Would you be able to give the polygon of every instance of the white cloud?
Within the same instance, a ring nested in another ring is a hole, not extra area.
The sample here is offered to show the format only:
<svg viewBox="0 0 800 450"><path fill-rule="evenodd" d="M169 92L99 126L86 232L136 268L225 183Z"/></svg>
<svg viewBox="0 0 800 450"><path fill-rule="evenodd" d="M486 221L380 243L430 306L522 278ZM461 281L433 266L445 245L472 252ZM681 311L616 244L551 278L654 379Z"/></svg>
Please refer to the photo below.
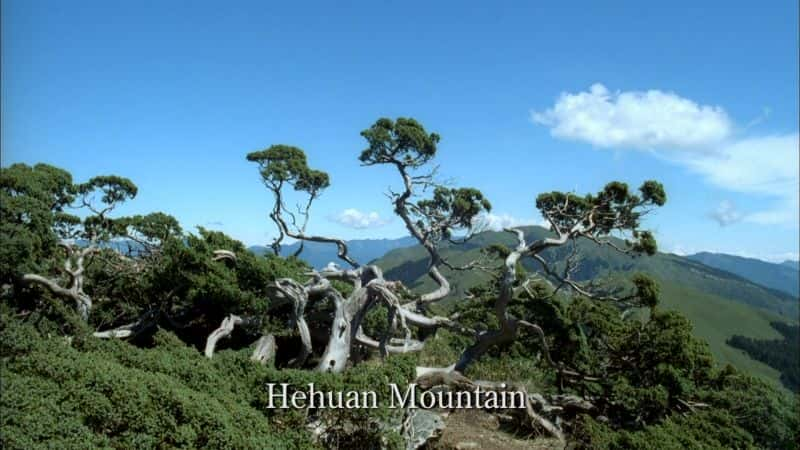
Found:
<svg viewBox="0 0 800 450"><path fill-rule="evenodd" d="M329 219L335 222L347 227L358 229L375 228L383 226L390 222L390 219L381 218L377 212L362 212L353 208L348 208L333 216Z"/></svg>
<svg viewBox="0 0 800 450"><path fill-rule="evenodd" d="M478 228L491 230L500 231L506 228L530 225L536 225L545 227L549 227L549 224L543 219L536 219L532 218L528 219L521 219L509 214L503 213L504 214L484 213L475 218L474 222L474 226Z"/></svg>
<svg viewBox="0 0 800 450"><path fill-rule="evenodd" d="M787 204L784 208L778 207L749 214L745 217L745 221L752 223L763 225L771 225L788 224L793 223L797 224L798 220L798 213L796 205Z"/></svg>
<svg viewBox="0 0 800 450"><path fill-rule="evenodd" d="M738 222L742 220L742 214L738 211L733 203L727 200L721 202L717 208L710 213L710 217L716 221L723 227Z"/></svg>
<svg viewBox="0 0 800 450"><path fill-rule="evenodd" d="M732 124L725 111L717 106L700 105L695 102L672 93L657 90L620 92L611 93L603 84L594 84L588 92L562 93L554 106L542 112L532 112L531 118L536 123L549 127L554 137L588 142L597 147L646 150L660 149L679 150L705 148L725 140L731 134Z"/></svg>
<svg viewBox="0 0 800 450"><path fill-rule="evenodd" d="M553 107L542 112L532 112L532 119L535 123L549 127L553 137L587 142L599 148L646 150L661 158L684 167L702 177L706 182L726 190L759 196L767 204L763 210L739 212L728 206L711 214L722 226L740 221L766 225L783 224L797 226L800 221L798 186L799 143L797 133L780 135L739 138L733 135L733 124L724 110L717 106L702 105L673 93L654 90L644 92L632 91L611 93L602 84L594 84L588 92L562 93Z"/></svg>
<svg viewBox="0 0 800 450"><path fill-rule="evenodd" d="M677 161L683 163L692 170L705 176L708 181L720 187L740 192L783 196L797 191L798 175L798 134L780 136L772 136L742 139L719 147L714 154L707 154L690 158L678 158Z"/></svg>
<svg viewBox="0 0 800 450"><path fill-rule="evenodd" d="M740 214L739 220L764 225L790 224L797 225L800 220L798 189L798 166L800 166L800 141L797 134L781 136L772 136L743 139L723 146L714 154L707 154L691 158L681 158L676 161L702 176L710 183L727 190L755 195L772 200L766 209Z"/></svg>
<svg viewBox="0 0 800 450"><path fill-rule="evenodd" d="M529 221L524 221L508 214L500 214L486 213L476 217L475 222L477 227L498 231L502 230L506 228L526 225L532 223Z"/></svg>

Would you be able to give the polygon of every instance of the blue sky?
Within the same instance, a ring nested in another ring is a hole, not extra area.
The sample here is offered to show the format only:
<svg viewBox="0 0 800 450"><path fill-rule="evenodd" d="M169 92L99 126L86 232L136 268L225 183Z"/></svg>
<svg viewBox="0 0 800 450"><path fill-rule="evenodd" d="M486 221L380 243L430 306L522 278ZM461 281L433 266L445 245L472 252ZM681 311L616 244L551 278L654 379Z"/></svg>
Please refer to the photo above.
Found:
<svg viewBox="0 0 800 450"><path fill-rule="evenodd" d="M652 177L665 183L670 202L648 220L665 251L683 252L709 250L780 260L798 253L798 7L796 1L752 2L410 2L233 2L125 1L121 2L4 0L2 4L2 164L46 162L68 169L79 182L93 175L111 173L130 177L140 188L139 196L118 211L122 214L163 211L178 217L187 229L199 225L222 230L250 244L266 244L275 231L266 214L271 201L246 153L280 142L304 148L312 166L330 173L333 185L316 204L309 230L350 238L403 236L404 230L382 192L399 181L388 168L358 166L357 156L365 144L358 133L380 117L412 116L443 136L437 157L443 177L481 189L492 202L495 224L536 222L535 194L551 190L595 191L612 179L636 185Z"/></svg>

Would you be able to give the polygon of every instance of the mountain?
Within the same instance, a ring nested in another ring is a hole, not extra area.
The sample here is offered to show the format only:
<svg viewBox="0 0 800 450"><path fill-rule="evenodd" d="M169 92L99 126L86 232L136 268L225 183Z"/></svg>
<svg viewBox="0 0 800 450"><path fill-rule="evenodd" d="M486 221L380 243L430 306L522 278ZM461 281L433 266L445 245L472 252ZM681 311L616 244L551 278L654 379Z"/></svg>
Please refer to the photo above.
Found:
<svg viewBox="0 0 800 450"><path fill-rule="evenodd" d="M382 256L392 250L415 245L417 241L410 236L396 239L359 239L346 241L350 256L360 263L368 263ZM306 242L302 252L299 257L315 268L322 268L330 262L343 263L337 256L337 247L333 244L310 242ZM281 256L289 256L294 254L300 246L299 241L291 244L281 246ZM273 250L269 247L261 246L250 246L250 250L257 254L264 254Z"/></svg>
<svg viewBox="0 0 800 450"><path fill-rule="evenodd" d="M795 322L798 315L798 300L787 293L756 284L741 276L706 265L691 259L671 254L659 253L653 256L632 258L615 252L607 247L599 247L587 241L577 243L582 261L576 275L577 279L590 279L602 276L629 276L632 272L641 271L649 274L659 281L661 288L661 307L679 311L693 322L695 335L708 342L712 352L722 364L729 363L742 370L758 375L779 385L780 373L767 365L750 358L747 354L726 344L726 340L737 334L757 339L778 339L782 337L769 325L772 321ZM426 253L420 246L392 250L377 261L388 278L400 279L408 286L420 292L433 288L433 282L426 275ZM488 245L499 243L508 246L516 245L515 238L508 233L486 232L476 236L466 244L443 246L442 253L453 265L463 265L481 256L480 249ZM454 294L446 302L463 298L462 294L470 287L488 280L489 275L480 271L456 272L443 270L453 286ZM545 236L550 232L540 227L523 227L528 242ZM565 256L569 248L549 249L543 256L549 260ZM528 259L523 262L529 270L536 270L534 263Z"/></svg>
<svg viewBox="0 0 800 450"><path fill-rule="evenodd" d="M706 265L733 273L761 285L788 293L796 297L800 296L800 268L797 261L786 261L780 264L767 262L756 259L723 254L703 252L688 256L688 258L702 263Z"/></svg>
<svg viewBox="0 0 800 450"><path fill-rule="evenodd" d="M786 260L781 263L781 265L796 269L796 270L800 270L800 261L796 260Z"/></svg>

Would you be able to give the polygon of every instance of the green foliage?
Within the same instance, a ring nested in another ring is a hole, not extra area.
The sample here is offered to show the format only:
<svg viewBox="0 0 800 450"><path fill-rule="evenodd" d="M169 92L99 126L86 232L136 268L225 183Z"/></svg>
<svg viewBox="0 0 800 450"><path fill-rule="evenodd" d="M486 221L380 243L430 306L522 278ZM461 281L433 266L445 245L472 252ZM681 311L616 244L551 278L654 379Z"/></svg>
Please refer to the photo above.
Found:
<svg viewBox="0 0 800 450"><path fill-rule="evenodd" d="M783 449L796 448L800 438L800 400L797 396L791 397L760 380L739 372L730 366L714 373L709 382L698 394L698 399L720 409L727 411L734 419L737 425L750 434L759 448L779 448Z"/></svg>
<svg viewBox="0 0 800 450"><path fill-rule="evenodd" d="M137 243L146 242L162 243L172 238L178 238L182 235L182 230L177 220L173 217L164 213L158 212L145 215L136 215L124 218L117 221L117 225L125 230L119 233L136 239Z"/></svg>
<svg viewBox="0 0 800 450"><path fill-rule="evenodd" d="M95 176L85 183L75 185L73 189L80 198L80 207L88 209L91 214L87 215L80 224L80 228L76 226L70 229L65 229L66 233L62 233L61 238L80 238L93 240L106 241L124 234L124 229L114 220L106 215L121 203L136 196L138 189L132 181L126 178L112 175L105 176ZM95 197L98 192L101 196L100 201L101 205L96 204Z"/></svg>
<svg viewBox="0 0 800 450"><path fill-rule="evenodd" d="M538 378L540 384L555 379L555 386L577 394L592 396L604 423L588 417L581 418L571 432L579 448L647 448L649 442L663 442L667 448L736 448L757 446L761 448L792 448L798 426L797 406L781 392L761 381L741 374L731 368L721 371L716 370L707 345L693 337L691 322L675 312L659 310L655 304L659 294L658 284L644 275L637 274L631 279L636 295L650 311L640 318L624 319L618 309L608 304L579 297L571 298L557 294L545 283L535 282L508 303L508 314L542 325L547 337L551 355L558 367L566 367L580 375L562 375L538 355L542 348L537 336L524 336L503 347L493 349L468 371L472 376L503 375L510 380L536 380L535 371L526 371L519 366L510 371L502 370L516 361L540 361L539 370L549 373ZM494 328L498 326L492 310L498 287L489 286L472 289L473 301L456 309L463 324L479 329ZM451 349L462 348L465 343L459 336L447 337L447 343ZM440 343L434 354L449 355Z"/></svg>
<svg viewBox="0 0 800 450"><path fill-rule="evenodd" d="M634 252L635 252L652 256L657 252L657 245L656 241L654 237L650 231L643 231L633 235L639 238L632 243L630 241L626 241L627 244L631 246Z"/></svg>
<svg viewBox="0 0 800 450"><path fill-rule="evenodd" d="M329 186L330 182L328 174L308 167L305 153L299 148L286 145L274 145L264 150L247 154L247 160L259 164L261 177L266 184L278 189L285 183L291 185L296 191L304 191L315 197L323 190Z"/></svg>
<svg viewBox="0 0 800 450"><path fill-rule="evenodd" d="M642 199L646 202L659 206L663 206L666 202L667 197L664 188L662 184L652 180L644 182L639 191L642 193Z"/></svg>
<svg viewBox="0 0 800 450"><path fill-rule="evenodd" d="M45 164L37 164L33 167L23 164L14 164L5 168L0 168L0 256L0 284L17 282L21 273L43 271L48 268L47 262L56 249L58 238L56 227L61 224L73 224L79 221L77 217L65 213L64 209L74 201L74 189L71 175L64 170Z"/></svg>
<svg viewBox="0 0 800 450"><path fill-rule="evenodd" d="M219 325L225 316L234 314L255 318L245 324L243 330L254 338L267 331L287 331L285 325L279 326L266 320L270 306L267 293L267 286L277 278L303 279L307 267L297 259L283 259L273 255L257 256L248 251L241 242L234 240L220 232L199 228L199 235L175 235L171 220L156 215L157 220L139 223L142 233L164 238L155 257L150 258L142 269L127 276L99 269L91 274L91 284L87 287L97 299L93 320L97 328L106 328L132 322L144 311L155 309L188 326L175 330L188 343L201 348L208 334ZM234 252L237 258L235 262L225 260L213 261L213 251L223 249Z"/></svg>
<svg viewBox="0 0 800 450"><path fill-rule="evenodd" d="M367 149L363 150L359 158L361 162L369 165L376 164L396 163L411 167L418 167L426 163L435 155L440 137L436 132L428 134L422 125L414 119L401 117L394 121L386 117L378 120L369 128L360 133L367 141L369 145Z"/></svg>
<svg viewBox="0 0 800 450"><path fill-rule="evenodd" d="M399 447L399 412L387 409L390 390L377 388L380 408L340 410L269 409L265 384L286 382L303 391L310 382L320 391L367 391L396 382L401 388L413 377L418 357L409 355L369 360L338 374L262 366L250 361L248 345L264 333L294 333L281 323L281 310L270 302L269 284L279 277L304 281L307 267L296 258L258 257L224 234L200 228L197 235L183 233L176 219L162 213L112 219L105 215L117 204L136 195L136 186L125 178L104 175L74 186L68 173L46 165L16 165L0 171L3 223L0 232L12 244L0 254L3 280L14 281L22 270L52 271L63 261L53 252L59 236L128 237L136 249L125 259L106 247L87 268L86 292L96 301L89 325L49 294L30 289L13 289L0 306L0 373L4 382L0 400L3 448L63 447L162 448L306 448L313 445L305 427L316 420L328 428L323 445L341 447ZM519 381L538 391L565 391L594 397L599 417L581 417L570 431L580 446L595 448L647 447L653 441L676 447L737 447L788 448L797 442L797 406L772 387L730 369L716 370L708 346L693 337L691 323L679 314L658 309L660 288L654 279L638 272L624 282L610 271L579 269L578 276L608 280L629 304L647 307L631 317L609 304L569 295L541 281L521 286L506 308L511 316L542 325L554 364L546 364L539 335L520 330L520 339L493 349L466 372L469 377ZM540 195L536 206L559 227L597 225L590 238L607 237L614 230L629 233L634 240L627 242L630 251L654 255L657 249L653 234L638 229L647 208L663 205L667 198L660 183L648 181L634 195L624 183L612 182L596 195L579 196L557 192ZM403 174L430 161L440 138L412 119L393 120L381 119L362 133L370 145L360 156L363 164L396 164ZM477 189L437 187L431 198L409 206L435 240L450 237L451 228L470 228L475 217L492 206ZM314 198L329 185L328 174L309 168L303 150L280 144L247 156L259 165L263 180L277 195L285 184ZM499 326L492 307L498 291L497 278L483 278L486 282L472 290L474 299L459 308L459 321L480 331ZM472 339L440 329L419 358L427 365L448 365ZM198 352L209 333L230 313L248 318L219 348L211 361ZM150 314L157 318L145 334L129 341L94 339L89 332L130 323ZM368 334L378 336L389 326L382 306L368 313L363 325ZM91 213L83 220L62 212L78 195ZM509 251L505 240L483 250L503 258ZM329 303L319 302L308 309L313 315L327 317ZM236 261L212 259L218 248L236 253ZM563 248L541 253L549 261L564 259ZM93 205L90 194L99 192L103 206ZM515 267L520 281L527 272L522 262ZM346 294L350 288L338 282L334 285Z"/></svg>
<svg viewBox="0 0 800 450"><path fill-rule="evenodd" d="M491 204L477 188L451 188L435 184L434 178L435 168L430 174L411 176L408 170L418 169L427 163L435 156L440 136L435 133L428 133L422 125L414 119L401 117L395 121L385 118L380 119L368 129L360 133L368 142L368 148L362 151L359 159L364 165L391 164L396 166L404 180L406 191L394 197L396 212L405 218L412 215L416 226L429 244L438 245L442 239L450 239L455 228L471 231L475 219L480 213L491 211ZM431 199L422 199L413 204L409 200L414 194L412 190L414 185L434 188Z"/></svg>
<svg viewBox="0 0 800 450"><path fill-rule="evenodd" d="M615 181L607 184L600 192L583 196L555 191L541 194L536 198L536 206L544 217L548 217L562 231L573 229L576 225L593 226L592 234L596 237L605 236L615 230L633 235L633 241L626 241L630 250L636 253L652 255L656 253L657 247L655 239L651 232L639 230L641 218L652 208L664 205L666 201L666 195L663 187L660 183L651 180L643 183L639 189L639 196L630 192L627 184Z"/></svg>
<svg viewBox="0 0 800 450"><path fill-rule="evenodd" d="M2 332L2 376L4 388L0 394L3 448L93 448L97 447L138 448L188 447L193 448L301 448L310 444L303 434L286 430L276 433L262 414L252 406L253 377L241 378L229 376L231 360L213 361L203 358L170 335L159 334L154 349L139 349L121 341L88 341L76 349L60 337L43 337L31 326L4 315L5 326Z"/></svg>
<svg viewBox="0 0 800 450"><path fill-rule="evenodd" d="M652 278L645 274L641 273L635 273L631 280L635 288L635 296L639 305L651 308L653 308L658 304L660 291L659 285Z"/></svg>
<svg viewBox="0 0 800 450"><path fill-rule="evenodd" d="M446 239L451 237L452 228L471 228L474 220L480 213L491 211L491 204L478 189L470 188L449 188L437 186L431 199L417 201L417 207L413 211L418 217L424 228L436 233Z"/></svg>
<svg viewBox="0 0 800 450"><path fill-rule="evenodd" d="M753 448L753 439L749 434L737 426L734 419L725 411L713 410L711 411L702 411L687 416L675 415L669 417L659 424L646 426L642 429L634 431L624 430L616 430L609 426L598 422L585 415L578 421L573 434L575 448L596 449L646 449L651 448L674 449L739 448Z"/></svg>
<svg viewBox="0 0 800 450"><path fill-rule="evenodd" d="M713 371L709 381L696 391L697 398L707 404L689 413L668 415L663 421L632 429L619 429L584 416L577 423L572 435L578 448L606 449L649 448L656 442L659 448L763 448L786 449L796 448L800 424L797 398L794 402L759 380L744 375L729 366L721 371Z"/></svg>
<svg viewBox="0 0 800 450"><path fill-rule="evenodd" d="M390 447L399 445L399 435L384 428L393 418L393 411L387 408L390 390L377 388L380 408L345 410L284 410L267 408L265 383L290 383L294 389L305 389L310 382L319 390L366 391L395 382L402 389L412 377L416 361L412 356L391 357L384 364L361 364L341 376L298 370L280 370L255 364L248 359L248 349L240 352L221 351L210 361L169 332L160 331L154 336L153 348L141 349L119 340L88 340L71 345L61 337L44 337L33 325L4 314L0 342L1 373L4 385L0 397L3 448L37 448L44 445L61 448L113 447L118 448L308 448L313 446L305 427L308 420L318 419L330 427L328 439L342 446L369 447L383 444Z"/></svg>
<svg viewBox="0 0 800 450"><path fill-rule="evenodd" d="M387 424L398 421L398 411L389 409L391 391L387 385L394 382L401 391L414 376L416 358L412 355L393 355L383 362L375 361L356 366L341 374L322 373L304 370L286 369L280 370L268 369L255 377L256 385L261 386L255 393L253 405L271 418L273 422L282 424L285 429L304 427L309 420L318 420L328 428L326 446L337 448L379 448L382 442L398 443L398 437L386 428ZM299 390L308 391L308 383L313 383L316 390L325 392L354 391L375 391L379 408L329 409L305 410L301 409L276 409L268 407L269 403L268 391L264 387L266 383L289 383L289 393Z"/></svg>
<svg viewBox="0 0 800 450"><path fill-rule="evenodd" d="M746 372L777 380L780 375L767 366L756 361L725 343L732 335L739 334L760 339L774 339L780 336L770 325L771 321L797 318L798 303L795 298L761 287L739 277L675 255L659 253L651 257L632 258L619 253L607 246L599 246L587 239L578 239L578 266L573 277L580 281L606 279L612 284L628 290L632 287L628 281L633 273L642 272L654 278L660 285L659 308L678 310L693 322L695 336L708 342L716 360L722 364L729 363ZM435 287L426 274L426 251L418 246L393 250L377 261L388 278L398 279L417 292L426 292ZM482 253L487 247L510 248L517 244L513 235L503 232L486 232L475 236L466 244L446 245L440 250L443 257L456 267L484 257ZM442 304L448 304L462 298L470 288L490 282L491 276L481 271L452 271L446 268L442 271L450 281L454 294ZM527 243L553 235L540 227L523 227ZM551 248L541 254L548 261L562 261L571 249ZM538 262L523 259L519 265L529 272L541 270ZM623 246L624 242L611 238L616 245Z"/></svg>
<svg viewBox="0 0 800 450"><path fill-rule="evenodd" d="M738 335L733 336L726 342L731 346L745 351L755 359L765 363L781 372L781 381L787 388L796 392L800 391L800 326L777 322L772 322L771 326L781 333L783 339L765 340L760 340Z"/></svg>
<svg viewBox="0 0 800 450"><path fill-rule="evenodd" d="M365 316L362 322L362 326L366 335L369 336L380 336L389 328L388 317L387 315L388 311L384 305L379 305L372 308Z"/></svg>
<svg viewBox="0 0 800 450"><path fill-rule="evenodd" d="M80 184L75 186L76 193L84 196L88 196L98 190L102 195L101 200L105 205L110 205L132 199L136 196L138 189L132 181L126 178L113 175L95 176L85 183Z"/></svg>

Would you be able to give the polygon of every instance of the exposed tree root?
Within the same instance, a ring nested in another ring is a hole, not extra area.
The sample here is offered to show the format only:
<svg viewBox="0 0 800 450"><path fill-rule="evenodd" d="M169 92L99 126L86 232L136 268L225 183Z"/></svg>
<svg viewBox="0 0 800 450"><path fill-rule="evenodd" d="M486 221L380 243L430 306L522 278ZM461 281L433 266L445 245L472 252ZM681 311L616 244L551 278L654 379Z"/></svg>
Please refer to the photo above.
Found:
<svg viewBox="0 0 800 450"><path fill-rule="evenodd" d="M236 315L231 314L224 319L219 327L210 334L207 339L204 353L207 358L212 358L217 344L219 340L228 337L233 331L235 326L242 323L242 318Z"/></svg>

